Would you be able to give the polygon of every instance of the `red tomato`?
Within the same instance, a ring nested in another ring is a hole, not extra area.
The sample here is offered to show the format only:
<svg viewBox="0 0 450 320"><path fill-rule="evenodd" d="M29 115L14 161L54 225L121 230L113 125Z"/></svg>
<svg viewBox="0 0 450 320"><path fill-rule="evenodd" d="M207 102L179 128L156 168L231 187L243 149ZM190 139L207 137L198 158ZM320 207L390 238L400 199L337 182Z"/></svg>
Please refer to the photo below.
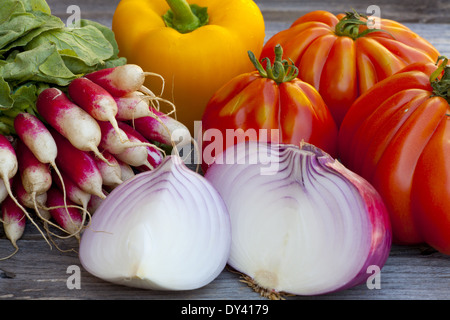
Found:
<svg viewBox="0 0 450 320"><path fill-rule="evenodd" d="M339 155L341 160L347 167L370 181L382 196L389 210L393 231L394 242L401 244L414 244L425 242L441 252L450 254L450 112L448 92L450 85L450 68L446 67L441 80L435 80L435 76L440 74L448 62L444 61L439 68L432 64L416 63L381 81L364 94L352 105L342 123L339 135Z"/></svg>
<svg viewBox="0 0 450 320"><path fill-rule="evenodd" d="M413 32L405 26L392 20L380 19L380 29L368 29L366 19L355 13L342 14L337 16L325 11L314 11L301 17L294 22L291 27L276 34L269 39L262 50L261 57L268 57L273 60L273 47L279 43L284 49L286 58L291 58L299 69L298 77L314 86L319 92L333 115L336 122L339 127L348 109L355 99L379 81L395 73L411 63L420 62L435 62L439 55L438 51L427 41Z"/></svg>
<svg viewBox="0 0 450 320"><path fill-rule="evenodd" d="M319 94L312 86L296 78L297 68L285 64L281 71L281 79L276 79L277 71L274 63L273 72L264 70L258 61L254 58L258 71L251 72L240 75L232 79L214 94L207 105L202 120L202 142L204 170L223 150L239 141L248 140L256 140L298 145L303 141L313 144L333 156L337 155L337 127L328 108ZM278 51L278 60L281 64L282 47L277 47Z"/></svg>

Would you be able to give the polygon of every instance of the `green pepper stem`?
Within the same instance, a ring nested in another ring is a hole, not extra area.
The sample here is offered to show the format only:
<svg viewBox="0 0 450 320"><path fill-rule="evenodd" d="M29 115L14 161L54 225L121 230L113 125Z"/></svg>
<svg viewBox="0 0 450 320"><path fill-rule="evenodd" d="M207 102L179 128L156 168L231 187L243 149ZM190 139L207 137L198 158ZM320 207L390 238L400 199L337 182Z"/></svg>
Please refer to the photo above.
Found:
<svg viewBox="0 0 450 320"><path fill-rule="evenodd" d="M191 32L200 27L208 23L209 19L206 10L208 8L202 8L194 4L193 5L189 5L186 0L166 0L166 1L170 8L163 16L166 26L171 27L175 29L181 33L187 33Z"/></svg>
<svg viewBox="0 0 450 320"><path fill-rule="evenodd" d="M336 24L335 29L335 34L339 36L346 36L352 38L354 41L358 38L363 37L368 34L374 32L385 32L389 34L394 38L390 33L385 30L372 28L367 29L360 33L360 26L367 25L368 16L360 14L355 11L352 12L347 12L345 16Z"/></svg>
<svg viewBox="0 0 450 320"><path fill-rule="evenodd" d="M193 13L187 1L183 0L166 0L172 11L174 15L173 20L174 25L180 26L188 28L196 28L199 23L199 19Z"/></svg>
<svg viewBox="0 0 450 320"><path fill-rule="evenodd" d="M448 59L444 56L439 56L436 63L438 67L430 76L430 83L433 89L433 92L432 96L436 96L444 98L450 105L450 68L448 65ZM442 63L439 63L442 59Z"/></svg>
<svg viewBox="0 0 450 320"><path fill-rule="evenodd" d="M277 44L274 49L275 55L274 61L272 66L269 58L265 58L261 61L266 61L266 67L265 69L255 56L253 52L248 51L248 55L251 61L261 76L261 77L266 78L273 80L278 84L291 81L297 77L299 70L291 59L287 60L282 60L283 52L281 45Z"/></svg>

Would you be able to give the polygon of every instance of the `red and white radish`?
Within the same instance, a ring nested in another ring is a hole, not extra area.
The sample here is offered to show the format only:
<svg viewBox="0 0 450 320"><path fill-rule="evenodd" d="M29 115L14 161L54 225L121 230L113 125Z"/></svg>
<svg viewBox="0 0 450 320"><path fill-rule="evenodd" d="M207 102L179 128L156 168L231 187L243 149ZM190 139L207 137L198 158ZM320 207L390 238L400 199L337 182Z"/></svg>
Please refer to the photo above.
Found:
<svg viewBox="0 0 450 320"><path fill-rule="evenodd" d="M123 182L121 177L122 171L116 158L112 154L107 151L103 151L103 156L107 159L109 163L113 164L112 166L107 164L100 160L95 160L102 176L103 186L114 187Z"/></svg>
<svg viewBox="0 0 450 320"><path fill-rule="evenodd" d="M26 223L26 216L23 211L11 197L7 196L5 200L2 203L1 209L2 211L2 219L4 230L6 236L11 242L15 249L15 251L10 255L1 259L0 260L4 260L9 258L15 254L19 249L17 242L22 236L24 232Z"/></svg>
<svg viewBox="0 0 450 320"><path fill-rule="evenodd" d="M91 214L91 215L95 213L95 212L101 204L105 199L99 197L94 195L92 195L88 203L87 209ZM106 191L103 192L107 195L109 193Z"/></svg>
<svg viewBox="0 0 450 320"><path fill-rule="evenodd" d="M151 72L144 72L140 66L133 64L127 64L121 66L104 69L85 75L85 77L89 79L102 87L115 97L121 97L134 92L142 92L150 102L154 103L158 110L160 101L170 105L172 109L170 113L174 113L176 109L173 103L156 95L144 85L145 79L148 76L155 76L161 78L162 83L160 96L164 91L165 79L159 74Z"/></svg>
<svg viewBox="0 0 450 320"><path fill-rule="evenodd" d="M117 113L116 118L121 121L133 120L139 118L147 116L155 116L152 111L154 109L150 107L149 100L146 95L142 94L141 92L135 91L119 97L114 98L116 102L118 109Z"/></svg>
<svg viewBox="0 0 450 320"><path fill-rule="evenodd" d="M67 196L72 202L78 205L87 210L87 206L92 195L82 190L82 189L63 173L62 176L62 180L64 184L64 189L66 190ZM61 190L63 190L63 186L60 180L56 180L54 176L53 178L56 186Z"/></svg>
<svg viewBox="0 0 450 320"><path fill-rule="evenodd" d="M117 158L122 161L136 167L142 166L146 166L150 169L154 169L162 162L164 157L162 152L159 148L152 144L147 140L138 132L134 128L127 124L123 122L119 122L119 128L123 130L127 135L129 140L133 142L134 141L137 143L141 142L146 145L141 147L129 148L123 152L116 155ZM145 161L144 158L144 152L145 154ZM135 156L143 156L141 157L137 157Z"/></svg>
<svg viewBox="0 0 450 320"><path fill-rule="evenodd" d="M127 140L123 143L118 139L114 129L109 122L99 122L102 132L102 139L100 143L100 147L105 150L114 155L116 159L134 167L145 166L149 169L153 169L155 167L149 161L157 163L160 160L152 160L149 156L149 150L151 150L152 155L157 159L162 158L162 155L159 149L140 135L130 126L122 122L119 122L119 129L127 135Z"/></svg>
<svg viewBox="0 0 450 320"><path fill-rule="evenodd" d="M18 162L16 154L14 149L10 141L4 135L0 135L0 174L9 195L11 195L11 187L10 180L14 177L18 170Z"/></svg>
<svg viewBox="0 0 450 320"><path fill-rule="evenodd" d="M18 162L17 158L16 153L11 143L4 135L0 135L0 177L3 181L5 187L9 196L16 204L39 231L44 238L48 242L45 236L39 227L34 221L31 217L28 212L19 202L13 194L11 188L11 181L18 171Z"/></svg>
<svg viewBox="0 0 450 320"><path fill-rule="evenodd" d="M50 164L55 168L55 161L57 153L57 149L55 141L44 123L35 115L28 113L19 113L14 120L14 124L15 130L18 136L31 151L40 162Z"/></svg>
<svg viewBox="0 0 450 320"><path fill-rule="evenodd" d="M127 136L126 141L121 141L117 135L116 131L110 123L105 121L98 121L98 124L101 130L101 140L99 146L100 148L109 152L114 155L124 152L129 148L138 147L142 147L148 145L153 145L148 142L143 142L136 139L130 141L126 133L121 129L119 123L119 130L123 135Z"/></svg>
<svg viewBox="0 0 450 320"><path fill-rule="evenodd" d="M82 231L85 221L85 217L82 213L77 207L70 199L64 199L62 192L58 188L52 187L48 192L47 206L52 217L57 223L60 227L67 231L70 237L71 236L79 237L79 233ZM68 202L68 206L66 208L66 202Z"/></svg>
<svg viewBox="0 0 450 320"><path fill-rule="evenodd" d="M129 165L123 162L124 161L117 160L119 164L119 166L121 170L121 178L123 182L124 182L134 177L135 175L135 173L132 167Z"/></svg>
<svg viewBox="0 0 450 320"><path fill-rule="evenodd" d="M135 91L127 94L124 96L114 98L116 102L118 108L118 112L116 116L117 119L123 121L132 120L143 117L147 116L156 117L154 110L156 110L165 115L168 116L176 110L175 105L171 102L167 100L154 96L146 95L139 91ZM171 105L172 109L168 114L161 112L159 102L161 101L165 102L170 105Z"/></svg>
<svg viewBox="0 0 450 320"><path fill-rule="evenodd" d="M49 165L40 162L22 140L17 139L16 144L16 151L19 168L19 172L14 178L13 186L14 192L20 200L22 198L21 203L29 208L33 208L38 216L42 218L41 211L44 211L42 204L46 205L44 200L43 204L41 199L38 198L44 194L46 199L46 193L52 184L52 176Z"/></svg>
<svg viewBox="0 0 450 320"><path fill-rule="evenodd" d="M102 192L102 177L94 159L89 152L83 151L77 148L70 143L70 141L51 128L50 131L55 140L58 150L58 154L56 158L56 163L62 172L66 175L83 190L88 193L97 195L104 198L105 196Z"/></svg>
<svg viewBox="0 0 450 320"><path fill-rule="evenodd" d="M32 195L27 192L23 186L21 176L16 176L13 180L12 186L13 192L16 196L19 202L27 208L35 210L38 217L45 221L49 220L51 217L48 212L45 208L47 199L47 194L46 192L33 197Z"/></svg>
<svg viewBox="0 0 450 320"><path fill-rule="evenodd" d="M157 142L168 145L184 146L191 143L192 139L189 129L185 125L173 118L157 110L153 110L154 116L141 117L133 120L133 127L143 136L148 140Z"/></svg>
<svg viewBox="0 0 450 320"><path fill-rule="evenodd" d="M90 73L84 76L87 78L106 89L111 94L116 97L120 97L132 92L139 90L147 92L150 91L143 86L147 75L157 76L161 78L163 82L163 89L164 87L164 80L161 75L149 72L144 72L142 68L135 64L127 64L111 68L107 68Z"/></svg>
<svg viewBox="0 0 450 320"><path fill-rule="evenodd" d="M36 104L37 109L39 113L53 128L70 141L73 146L82 151L91 151L102 160L107 161L100 152L98 148L101 138L101 131L97 121L84 110L69 99L66 94L59 89L55 88L47 88L39 94Z"/></svg>
<svg viewBox="0 0 450 320"><path fill-rule="evenodd" d="M131 147L126 149L122 152L115 154L115 157L119 160L133 167L137 167L144 166L150 170L154 168L148 161L148 152L147 147L143 146L136 147ZM129 140L132 142L137 142L136 138L132 137Z"/></svg>
<svg viewBox="0 0 450 320"><path fill-rule="evenodd" d="M153 148L147 147L147 162L152 166L148 166L147 164L139 166L136 166L136 170L140 172L149 171L147 170L152 170L157 167L161 164L164 158L160 151L158 150Z"/></svg>
<svg viewBox="0 0 450 320"><path fill-rule="evenodd" d="M56 164L56 159L58 151L55 140L46 126L37 116L29 113L19 113L14 120L14 124L15 130L19 138L23 143L32 153L36 157L38 161L44 164L50 164L56 173L60 181L62 182L61 174ZM64 184L62 184L62 188L64 196L66 199Z"/></svg>
<svg viewBox="0 0 450 320"><path fill-rule="evenodd" d="M3 181L1 179L0 182L0 204L5 200L8 195L8 191Z"/></svg>
<svg viewBox="0 0 450 320"><path fill-rule="evenodd" d="M109 121L114 128L122 141L126 141L126 136L122 135L118 128L116 117L118 111L118 107L115 100L109 92L102 87L85 77L80 77L71 82L68 87L69 96L76 104L87 112L95 119L99 121Z"/></svg>
<svg viewBox="0 0 450 320"><path fill-rule="evenodd" d="M25 191L35 198L36 196L47 192L51 186L52 182L52 175L49 166L39 161L25 144L19 139L17 139L16 148L16 152L18 161L20 177Z"/></svg>

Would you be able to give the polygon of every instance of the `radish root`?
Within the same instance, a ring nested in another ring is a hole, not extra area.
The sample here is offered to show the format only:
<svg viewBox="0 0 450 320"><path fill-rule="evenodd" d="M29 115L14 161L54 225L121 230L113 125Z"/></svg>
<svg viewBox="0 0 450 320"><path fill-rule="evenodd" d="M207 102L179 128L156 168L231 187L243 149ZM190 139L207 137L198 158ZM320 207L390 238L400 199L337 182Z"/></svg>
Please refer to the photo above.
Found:
<svg viewBox="0 0 450 320"><path fill-rule="evenodd" d="M11 188L9 181L5 174L2 174L3 181L7 190L8 193L11 198L22 211L23 211L25 215L37 229L41 234L50 247L51 249L51 245L47 238L41 229L30 215L28 211L23 207L13 194Z"/></svg>
<svg viewBox="0 0 450 320"><path fill-rule="evenodd" d="M7 256L2 258L0 258L0 261L6 260L10 258L16 254L19 250L19 248L15 240L10 240L12 245L13 245L14 249L15 249L14 252Z"/></svg>
<svg viewBox="0 0 450 320"><path fill-rule="evenodd" d="M165 89L165 80L163 76L157 73L149 72L144 72L144 75L145 77L150 76L154 76L160 78L162 82L161 92L160 95L162 95ZM150 90L144 86L141 87L145 90Z"/></svg>
<svg viewBox="0 0 450 320"><path fill-rule="evenodd" d="M76 231L71 233L59 225L47 219L38 213L39 217L47 224L52 226L68 234L68 235L64 236L60 235L50 232L48 228L46 228L47 232L56 237L63 239L74 237L78 239L81 232L85 227L86 221L88 216L90 222L91 216L89 211L85 208L81 206L77 205L63 205L61 206L57 206L47 207L43 206L40 208L49 211L53 209L64 208L75 208L81 210L83 213L83 217L79 227ZM69 219L73 222L72 217L68 214Z"/></svg>
<svg viewBox="0 0 450 320"><path fill-rule="evenodd" d="M16 239L10 239L10 241L14 248L15 249L14 252L7 256L2 258L0 258L0 261L6 260L10 258L16 254L19 250L19 247L18 247ZM20 221L26 217L24 216L18 221Z"/></svg>
<svg viewBox="0 0 450 320"><path fill-rule="evenodd" d="M97 146L92 145L90 149L98 158L106 163L111 166L114 166L114 164L108 161L103 155L97 147ZM120 140L120 135L119 138Z"/></svg>

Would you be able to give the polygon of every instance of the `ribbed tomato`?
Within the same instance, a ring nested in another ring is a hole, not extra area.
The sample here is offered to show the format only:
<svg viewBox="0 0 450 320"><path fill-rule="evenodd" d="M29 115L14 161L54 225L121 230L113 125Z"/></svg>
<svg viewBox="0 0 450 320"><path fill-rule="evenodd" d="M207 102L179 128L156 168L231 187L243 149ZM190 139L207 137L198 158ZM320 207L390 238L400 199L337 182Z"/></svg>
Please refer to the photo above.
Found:
<svg viewBox="0 0 450 320"><path fill-rule="evenodd" d="M244 139L275 142L298 145L303 141L315 145L333 156L337 156L337 127L329 110L318 92L310 85L300 80L296 77L298 70L295 66L282 59L283 49L275 46L276 56L273 67L269 60L265 70L255 57L249 54L257 70L237 76L220 88L209 101L202 118L202 129L203 169L205 170L217 155L233 144Z"/></svg>
<svg viewBox="0 0 450 320"><path fill-rule="evenodd" d="M379 81L393 74L411 63L420 62L430 62L434 63L439 55L438 51L427 41L400 23L386 19L379 19L379 29L367 28L367 18L353 12L336 16L326 11L313 11L299 18L287 29L276 34L269 39L263 48L261 56L273 59L273 49L275 45L281 44L285 52L285 57L291 58L299 69L299 78L311 84L318 90L331 112L339 127L348 109L355 99Z"/></svg>
<svg viewBox="0 0 450 320"><path fill-rule="evenodd" d="M438 67L434 64L416 63L381 81L360 97L350 108L341 125L339 136L339 155L341 160L347 167L370 181L382 196L389 211L393 230L394 242L401 244L416 244L425 242L441 252L450 254L450 110L449 102L450 71L446 59Z"/></svg>

